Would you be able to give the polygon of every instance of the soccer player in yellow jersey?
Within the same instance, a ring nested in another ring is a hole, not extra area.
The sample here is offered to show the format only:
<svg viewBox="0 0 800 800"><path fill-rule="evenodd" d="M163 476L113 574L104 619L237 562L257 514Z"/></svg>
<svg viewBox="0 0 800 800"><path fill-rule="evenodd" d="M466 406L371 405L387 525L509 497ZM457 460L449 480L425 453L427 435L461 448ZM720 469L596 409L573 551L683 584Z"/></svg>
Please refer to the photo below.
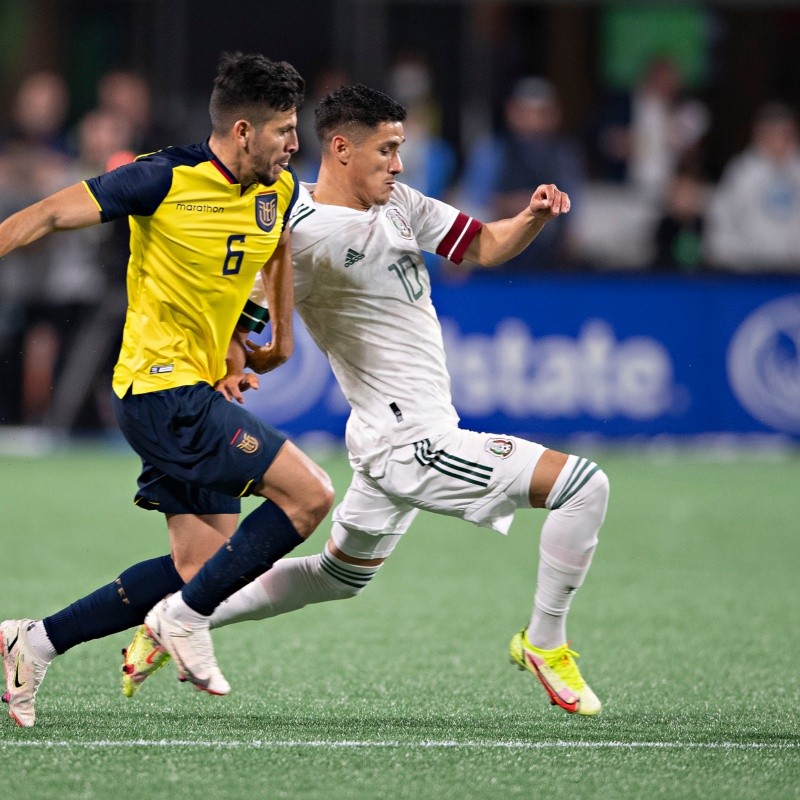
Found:
<svg viewBox="0 0 800 800"><path fill-rule="evenodd" d="M0 257L53 232L84 227L128 216L131 230L127 283L128 305L121 350L113 380L115 410L122 431L143 462L136 503L166 514L173 555L146 561L126 570L118 579L45 620L7 620L0 625L0 639L10 716L22 727L35 723L35 694L51 659L75 644L119 629L121 613L135 626L145 617L152 636L174 658L182 677L212 694L225 694L231 689L217 666L209 632L209 615L226 597L257 576L310 535L331 507L334 492L326 474L284 437L213 388L224 375L232 333L259 269L269 298L272 327L269 368L282 364L292 351L293 282L287 221L297 195L297 180L288 163L297 149L296 112L303 99L304 81L291 65L256 55L223 54L210 99L211 136L201 144L163 149L101 176L73 185L14 215L0 225ZM228 541L209 560L181 521L192 515ZM264 502L235 528L241 495L260 494ZM242 379L244 389L256 380L253 376ZM107 600L117 603L112 620Z"/></svg>

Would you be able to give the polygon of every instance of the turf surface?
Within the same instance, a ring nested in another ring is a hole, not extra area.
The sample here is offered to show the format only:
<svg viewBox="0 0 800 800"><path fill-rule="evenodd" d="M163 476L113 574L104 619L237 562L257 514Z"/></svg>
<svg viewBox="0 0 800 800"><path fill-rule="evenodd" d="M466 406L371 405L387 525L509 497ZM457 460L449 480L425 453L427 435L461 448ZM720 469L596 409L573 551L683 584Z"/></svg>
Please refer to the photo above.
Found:
<svg viewBox="0 0 800 800"><path fill-rule="evenodd" d="M569 626L583 671L606 705L599 719L576 718L549 706L533 678L507 664L507 639L528 620L541 512L520 513L508 538L449 519L423 514L370 587L358 599L314 607L273 620L215 631L219 661L234 690L228 698L211 698L177 682L170 664L129 701L119 693L119 651L131 638L126 633L77 648L54 662L39 695L37 727L24 731L0 716L0 763L5 782L20 781L12 796L31 798L326 798L502 798L551 796L577 798L800 798L800 677L800 578L800 456L714 460L687 454L664 457L596 453L612 482L612 502L593 568L573 607ZM138 464L126 451L70 450L41 460L0 456L0 512L1 518L0 617L43 616L116 576L127 564L164 552L166 539L160 515L135 509L130 501ZM323 461L341 495L350 477L343 457ZM301 551L315 552L325 540L324 528Z"/></svg>

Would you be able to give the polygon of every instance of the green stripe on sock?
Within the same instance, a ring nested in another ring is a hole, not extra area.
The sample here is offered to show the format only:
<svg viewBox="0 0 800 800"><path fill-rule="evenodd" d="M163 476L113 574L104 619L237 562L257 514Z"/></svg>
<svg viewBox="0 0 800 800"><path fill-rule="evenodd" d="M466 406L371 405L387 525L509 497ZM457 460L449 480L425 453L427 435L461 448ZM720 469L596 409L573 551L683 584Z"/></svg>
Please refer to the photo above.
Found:
<svg viewBox="0 0 800 800"><path fill-rule="evenodd" d="M377 567L369 572L359 572L348 570L332 559L327 553L322 553L321 568L337 580L355 588L363 588L372 578L377 570Z"/></svg>
<svg viewBox="0 0 800 800"><path fill-rule="evenodd" d="M361 570L349 569L340 562L329 556L323 556L322 562L324 566L344 576L353 580L367 582L374 574L377 568L367 569Z"/></svg>
<svg viewBox="0 0 800 800"><path fill-rule="evenodd" d="M599 468L597 464L586 459L580 459L573 470L566 484L551 508L558 509L571 499L588 481Z"/></svg>
<svg viewBox="0 0 800 800"><path fill-rule="evenodd" d="M587 468L590 462L587 459L580 457L576 462L564 486L551 507L554 508L558 508L563 503L563 499L565 495L579 478L581 473Z"/></svg>
<svg viewBox="0 0 800 800"><path fill-rule="evenodd" d="M571 499L590 479L599 469L598 465L594 464L594 466L584 477L580 482L567 496L563 498L562 505Z"/></svg>

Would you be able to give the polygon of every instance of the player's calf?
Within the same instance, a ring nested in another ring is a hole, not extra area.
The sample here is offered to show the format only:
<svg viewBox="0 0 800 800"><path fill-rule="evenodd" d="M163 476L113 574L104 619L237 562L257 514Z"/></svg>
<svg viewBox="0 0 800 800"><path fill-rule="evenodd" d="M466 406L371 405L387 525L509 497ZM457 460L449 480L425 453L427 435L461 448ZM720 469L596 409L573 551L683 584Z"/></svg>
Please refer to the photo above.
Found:
<svg viewBox="0 0 800 800"><path fill-rule="evenodd" d="M553 702L568 712L591 716L600 712L601 703L582 678L575 661L577 654L569 648L566 630L566 618L575 593L583 583L591 563L598 541L598 533L605 517L609 494L609 480L598 465L586 459L570 455L554 483L545 503L549 511L542 528L540 543L540 556L533 612L529 625L512 639L510 650L512 661L537 677Z"/></svg>
<svg viewBox="0 0 800 800"><path fill-rule="evenodd" d="M598 534L605 517L609 494L609 482L604 472L593 462L570 455L554 484L546 503L549 512L542 526L539 551L540 556L533 615L527 630L529 640L538 647L553 649L566 643L566 617L575 594L585 580L598 542Z"/></svg>
<svg viewBox="0 0 800 800"><path fill-rule="evenodd" d="M327 545L320 554L306 557L280 560L268 571L222 603L212 614L211 627L215 628L241 621L268 618L296 610L310 604L350 598L358 595L375 576L381 565L367 566L352 564L334 556Z"/></svg>
<svg viewBox="0 0 800 800"><path fill-rule="evenodd" d="M284 513L299 536L305 539L314 531L331 509L335 498L332 482L326 472L294 445L286 441L253 492L275 503Z"/></svg>

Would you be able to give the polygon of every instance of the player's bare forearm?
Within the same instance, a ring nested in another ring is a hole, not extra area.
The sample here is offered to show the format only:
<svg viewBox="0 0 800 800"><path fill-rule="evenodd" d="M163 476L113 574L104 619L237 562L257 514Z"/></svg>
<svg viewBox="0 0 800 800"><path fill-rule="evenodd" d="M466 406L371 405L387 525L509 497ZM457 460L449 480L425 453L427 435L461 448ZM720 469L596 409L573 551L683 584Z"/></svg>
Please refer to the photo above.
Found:
<svg viewBox="0 0 800 800"><path fill-rule="evenodd" d="M36 241L44 236L59 230L69 230L91 226L101 221L100 212L83 184L79 183L64 189L14 214L0 224L0 257Z"/></svg>
<svg viewBox="0 0 800 800"><path fill-rule="evenodd" d="M237 328L232 336L226 356L226 375L216 383L214 388L229 400L234 400L240 403L244 403L243 392L249 389L256 389L260 386L257 376L251 373L245 373L247 353L245 345L247 334L246 330Z"/></svg>
<svg viewBox="0 0 800 800"><path fill-rule="evenodd" d="M247 351L245 343L247 340L247 330L237 327L234 332L228 347L226 355L226 368L228 374L243 372L246 366L247 356Z"/></svg>
<svg viewBox="0 0 800 800"><path fill-rule="evenodd" d="M294 278L288 229L283 233L280 241L274 253L262 270L263 282L270 318L272 334L271 349L272 357L278 360L273 367L288 359L293 349Z"/></svg>
<svg viewBox="0 0 800 800"><path fill-rule="evenodd" d="M483 224L465 253L465 258L486 267L496 266L518 255L528 247L548 221L569 211L570 203L569 196L552 184L538 186L532 195L528 207L515 216Z"/></svg>
<svg viewBox="0 0 800 800"><path fill-rule="evenodd" d="M534 217L527 209L516 216L484 224L465 253L465 258L485 267L497 266L521 253L529 246L544 226L548 220Z"/></svg>

